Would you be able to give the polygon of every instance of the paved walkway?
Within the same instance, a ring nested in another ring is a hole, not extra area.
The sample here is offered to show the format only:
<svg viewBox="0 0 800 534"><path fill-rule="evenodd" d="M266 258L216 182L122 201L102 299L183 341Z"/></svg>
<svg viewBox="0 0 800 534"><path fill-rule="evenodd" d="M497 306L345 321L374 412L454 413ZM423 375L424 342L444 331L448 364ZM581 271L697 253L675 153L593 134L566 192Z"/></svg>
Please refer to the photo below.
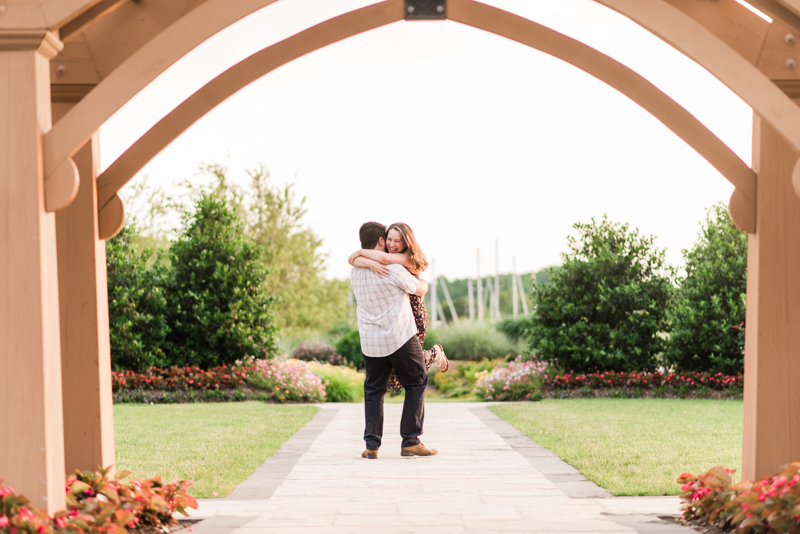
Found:
<svg viewBox="0 0 800 534"><path fill-rule="evenodd" d="M587 481L577 471L488 411L483 404L467 403L427 404L424 444L439 449L439 456L426 458L401 457L398 430L402 405L386 404L385 438L377 460L362 460L363 404L328 404L299 432L226 499L203 499L193 517L206 519L192 527L195 534L260 533L356 533L360 532L401 533L455 532L616 533L678 534L695 531L658 518L679 515L677 497L633 498L611 497L606 491Z"/></svg>

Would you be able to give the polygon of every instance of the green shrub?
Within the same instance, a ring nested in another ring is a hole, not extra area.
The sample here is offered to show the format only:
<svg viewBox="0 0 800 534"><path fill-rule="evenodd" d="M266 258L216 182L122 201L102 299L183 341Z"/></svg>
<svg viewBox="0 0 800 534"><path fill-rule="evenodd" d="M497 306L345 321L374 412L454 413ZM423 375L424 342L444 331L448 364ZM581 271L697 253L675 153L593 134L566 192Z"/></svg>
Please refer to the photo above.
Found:
<svg viewBox="0 0 800 534"><path fill-rule="evenodd" d="M686 261L686 276L681 280L676 302L670 313L672 329L666 354L669 364L682 371L704 371L715 373L734 374L744 371L744 346L747 263L747 234L734 227L724 204L717 204L708 210L706 220L695 244L691 250L684 250L683 255Z"/></svg>
<svg viewBox="0 0 800 534"><path fill-rule="evenodd" d="M509 339L515 343L527 338L531 323L530 317L522 317L518 318L507 318L495 324L495 328L502 333Z"/></svg>
<svg viewBox="0 0 800 534"><path fill-rule="evenodd" d="M658 333L666 331L668 325L666 315L673 291L671 280L673 270L666 265L664 250L655 247L653 237L640 236L638 229L631 230L628 225L610 222L605 216L601 221L574 225L581 237L568 237L569 251L563 254L564 264L553 272L550 285L534 285L532 297L534 309L530 331L531 352L563 369L579 372L615 370L647 370L657 367L656 356L664 350L664 342Z"/></svg>
<svg viewBox="0 0 800 534"><path fill-rule="evenodd" d="M174 274L168 293L171 332L167 338L172 364L197 366L204 368L233 363L248 357L271 358L277 351L276 328L273 316L274 298L267 295L265 283L269 271L260 260L260 250L242 235L242 224L224 198L204 195L196 202L194 214L184 216L183 231L169 249Z"/></svg>
<svg viewBox="0 0 800 534"><path fill-rule="evenodd" d="M117 371L128 370L142 371L153 366L164 366L167 362L163 346L169 330L166 313L167 306L163 287L170 274L169 264L163 260L163 255L147 250L141 252L135 244L138 234L135 219L131 219L115 237L106 241L108 307L112 368ZM148 259L155 255L157 261L148 267Z"/></svg>
<svg viewBox="0 0 800 534"><path fill-rule="evenodd" d="M331 365L312 362L309 366L313 373L321 377L325 388L327 402L358 402L363 400L363 387L365 378L364 374L348 367Z"/></svg>
<svg viewBox="0 0 800 534"><path fill-rule="evenodd" d="M359 332L356 328L351 330L339 339L335 345L336 352L342 355L342 357L348 364L358 368L363 368L364 364Z"/></svg>
<svg viewBox="0 0 800 534"><path fill-rule="evenodd" d="M468 360L477 361L485 359L505 358L515 356L519 353L519 347L513 343L503 334L488 324L468 321L462 321L451 324L446 328L436 330L435 336L444 349L448 358L454 360Z"/></svg>

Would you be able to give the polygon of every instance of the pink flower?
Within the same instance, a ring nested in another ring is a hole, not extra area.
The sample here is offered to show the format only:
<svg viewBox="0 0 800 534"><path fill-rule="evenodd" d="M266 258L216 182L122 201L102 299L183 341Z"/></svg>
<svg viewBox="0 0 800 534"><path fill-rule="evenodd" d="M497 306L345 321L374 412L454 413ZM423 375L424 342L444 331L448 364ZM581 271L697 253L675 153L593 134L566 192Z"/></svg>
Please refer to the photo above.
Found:
<svg viewBox="0 0 800 534"><path fill-rule="evenodd" d="M67 519L63 517L59 517L55 519L57 526L61 528L65 528L67 524Z"/></svg>
<svg viewBox="0 0 800 534"><path fill-rule="evenodd" d="M8 517L4 516L0 516L0 527L4 527L8 525L9 524L9 520Z"/></svg>

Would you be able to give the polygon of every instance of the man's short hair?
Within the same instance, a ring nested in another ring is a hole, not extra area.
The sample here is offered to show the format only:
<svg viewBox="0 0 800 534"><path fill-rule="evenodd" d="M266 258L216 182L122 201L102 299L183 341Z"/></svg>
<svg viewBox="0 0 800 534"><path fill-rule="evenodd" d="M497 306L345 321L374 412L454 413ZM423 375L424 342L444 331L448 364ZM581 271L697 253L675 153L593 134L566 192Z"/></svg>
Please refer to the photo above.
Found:
<svg viewBox="0 0 800 534"><path fill-rule="evenodd" d="M374 249L377 245L381 237L382 238L386 239L386 229L385 225L375 222L367 222L362 225L359 231L359 235L362 249Z"/></svg>

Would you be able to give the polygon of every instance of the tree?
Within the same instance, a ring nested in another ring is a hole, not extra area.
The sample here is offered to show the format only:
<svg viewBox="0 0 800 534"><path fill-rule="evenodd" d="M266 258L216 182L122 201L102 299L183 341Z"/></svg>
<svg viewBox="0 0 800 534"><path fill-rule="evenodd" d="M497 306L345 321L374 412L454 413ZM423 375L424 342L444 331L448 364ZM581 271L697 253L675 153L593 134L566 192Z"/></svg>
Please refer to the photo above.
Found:
<svg viewBox="0 0 800 534"><path fill-rule="evenodd" d="M291 184L280 187L270 183L270 171L262 165L247 173L250 179L249 187L241 187L229 179L227 169L220 164L205 164L200 169L198 178L177 184L185 193L173 196L168 195L158 188L152 189L143 181L132 191L131 198L141 210L146 212L149 232L155 244L163 244L164 229L175 219L175 213L190 213L197 199L205 192L216 197L225 199L243 221L243 231L259 248L261 260L272 273L267 282L267 292L275 298L275 315L278 326L285 330L303 331L308 330L324 331L348 319L349 281L325 279L324 266L327 255L321 251L322 240L302 223L306 213L305 198L297 199Z"/></svg>
<svg viewBox="0 0 800 534"><path fill-rule="evenodd" d="M568 237L569 251L561 255L564 262L559 268L551 270L551 283L547 285L534 284L532 298L534 308L530 329L531 349L541 357L564 369L579 372L614 370L621 371L653 369L657 364L656 357L665 347L660 334L667 329L666 313L673 291L671 280L673 270L666 265L664 249L655 248L655 238L640 235L638 229L630 229L628 224L612 223L604 216L600 222L593 220L588 224L576 223L574 227L581 237Z"/></svg>
<svg viewBox="0 0 800 534"><path fill-rule="evenodd" d="M268 291L279 298L275 309L280 327L301 330L327 330L347 318L349 281L327 280L324 276L324 265L327 255L321 252L322 240L308 228L303 225L302 220L306 213L305 198L297 199L291 184L279 188L269 183L270 174L263 165L248 173L251 180L249 193L244 195L242 205L247 231L261 251L261 258L273 273L267 283Z"/></svg>
<svg viewBox="0 0 800 534"><path fill-rule="evenodd" d="M168 339L173 362L185 365L194 365L205 368L231 363L249 357L268 358L277 353L276 324L273 316L275 299L269 296L266 283L269 272L259 258L259 250L244 233L242 223L224 197L203 194L196 203L194 213L185 215L182 234L170 245L170 256L174 272L168 293L171 332Z"/></svg>
<svg viewBox="0 0 800 534"><path fill-rule="evenodd" d="M705 222L692 249L682 251L686 264L686 276L681 279L675 306L670 313L672 328L666 359L679 370L733 374L744 371L744 345L747 263L747 234L734 226L727 212L725 205L720 203L708 209Z"/></svg>
<svg viewBox="0 0 800 534"><path fill-rule="evenodd" d="M135 243L138 237L135 219L131 219L116 236L106 242L107 278L111 354L112 367L116 370L135 370L140 371L152 366L163 366L167 361L163 346L169 330L166 317L166 300L163 287L169 275L169 266L163 254L149 250L140 251Z"/></svg>

